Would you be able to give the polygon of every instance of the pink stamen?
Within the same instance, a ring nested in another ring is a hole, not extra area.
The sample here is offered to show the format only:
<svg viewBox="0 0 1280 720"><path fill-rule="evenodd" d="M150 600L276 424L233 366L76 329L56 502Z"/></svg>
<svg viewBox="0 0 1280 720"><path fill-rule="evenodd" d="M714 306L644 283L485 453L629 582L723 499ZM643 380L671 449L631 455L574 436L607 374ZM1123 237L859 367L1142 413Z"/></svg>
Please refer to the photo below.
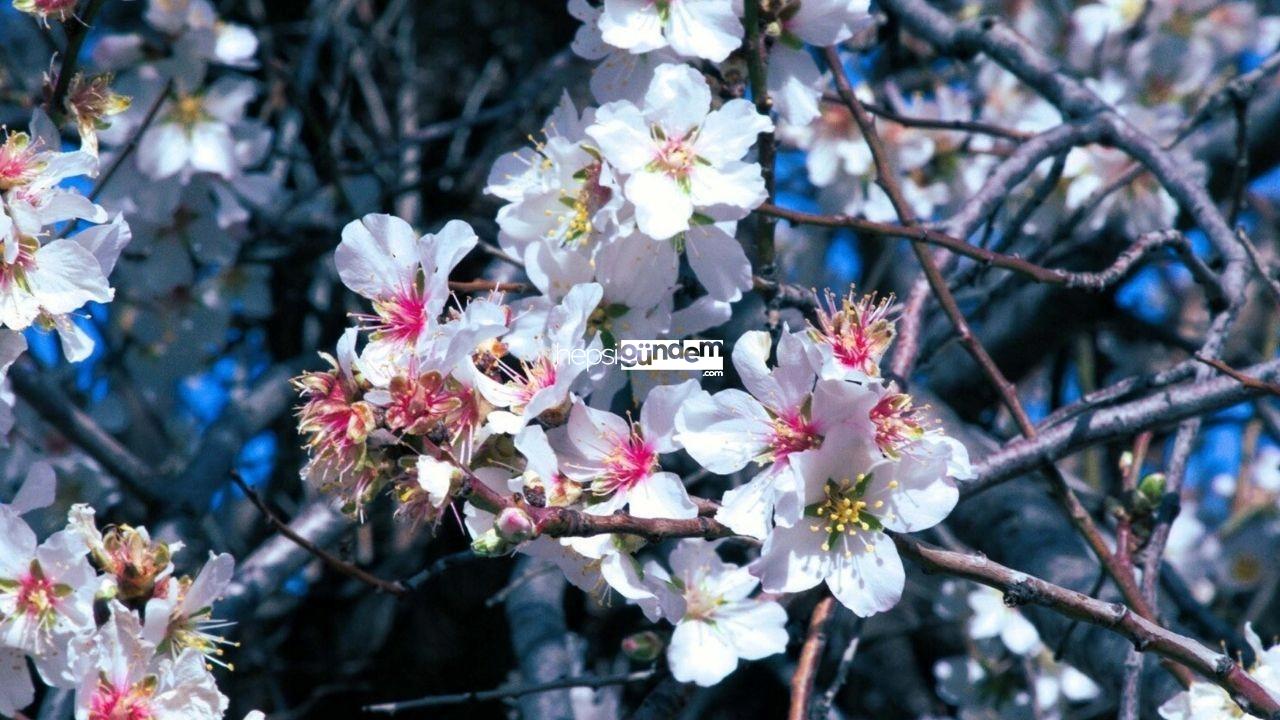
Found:
<svg viewBox="0 0 1280 720"><path fill-rule="evenodd" d="M374 306L376 315L363 317L367 329L373 332L381 339L389 340L406 346L414 344L427 328L431 319L427 312L428 299L423 291L414 286L401 290L391 297L375 301Z"/></svg>
<svg viewBox="0 0 1280 720"><path fill-rule="evenodd" d="M782 462L791 454L815 448L819 445L820 438L816 424L809 420L798 410L791 410L776 418L773 423L773 433L769 440L774 462Z"/></svg>
<svg viewBox="0 0 1280 720"><path fill-rule="evenodd" d="M552 360L546 356L541 356L532 363L522 363L523 375L516 373L505 366L501 366L502 370L510 379L508 384L515 389L517 397L516 410L521 409L528 405L536 394L541 390L554 386L557 378L557 370Z"/></svg>
<svg viewBox="0 0 1280 720"><path fill-rule="evenodd" d="M53 582L44 576L37 565L20 579L17 596L17 610L34 617L41 616L56 609L58 603L57 594Z"/></svg>
<svg viewBox="0 0 1280 720"><path fill-rule="evenodd" d="M89 720L151 720L153 716L149 701L152 693L140 683L128 688L117 688L105 679L101 679L90 704Z"/></svg>
<svg viewBox="0 0 1280 720"><path fill-rule="evenodd" d="M870 418L876 428L876 442L883 453L892 458L898 457L903 446L920 438L925 432L919 417L922 408L912 407L912 398L908 395L890 391L877 402L870 412Z"/></svg>
<svg viewBox="0 0 1280 720"><path fill-rule="evenodd" d="M38 170L36 159L36 143L29 142L28 138L23 132L8 135L4 144L0 146L0 190L7 190L30 181Z"/></svg>
<svg viewBox="0 0 1280 720"><path fill-rule="evenodd" d="M867 295L855 301L852 293L837 304L835 296L829 291L817 311L818 324L814 331L815 339L830 346L834 359L844 367L862 372L872 377L879 376L879 362L893 340L895 333L893 322L889 319L892 303L892 297L877 300L873 295Z"/></svg>
<svg viewBox="0 0 1280 720"><path fill-rule="evenodd" d="M686 178L690 173L697 158L695 151L685 138L668 138L661 146L655 159L656 165L672 177L679 179Z"/></svg>
<svg viewBox="0 0 1280 720"><path fill-rule="evenodd" d="M622 490L629 490L650 476L658 466L658 454L653 446L642 437L637 427L633 425L627 437L615 437L611 439L615 449L604 459L604 472L596 487L597 491L603 494L609 494Z"/></svg>

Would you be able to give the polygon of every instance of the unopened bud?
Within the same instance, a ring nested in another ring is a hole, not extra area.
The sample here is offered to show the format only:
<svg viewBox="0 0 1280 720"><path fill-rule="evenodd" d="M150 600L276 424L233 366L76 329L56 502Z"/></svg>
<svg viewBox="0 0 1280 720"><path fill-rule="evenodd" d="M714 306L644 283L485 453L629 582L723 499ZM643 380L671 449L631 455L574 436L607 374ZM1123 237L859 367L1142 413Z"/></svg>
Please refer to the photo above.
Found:
<svg viewBox="0 0 1280 720"><path fill-rule="evenodd" d="M1132 469L1134 461L1134 454L1130 451L1124 451L1120 457L1118 465L1121 474L1128 475Z"/></svg>
<svg viewBox="0 0 1280 720"><path fill-rule="evenodd" d="M1154 508L1159 506L1166 491L1166 476L1162 473L1153 473L1143 477L1138 486L1138 496L1137 501L1148 508Z"/></svg>
<svg viewBox="0 0 1280 720"><path fill-rule="evenodd" d="M491 529L476 537L471 544L472 551L478 555L488 557L494 557L506 555L511 550L511 544L501 538L495 530Z"/></svg>
<svg viewBox="0 0 1280 720"><path fill-rule="evenodd" d="M624 638L621 643L621 650L632 660L643 663L655 660L662 651L665 644L660 636L652 631L643 631Z"/></svg>
<svg viewBox="0 0 1280 720"><path fill-rule="evenodd" d="M501 511L495 522L494 529L499 537L509 542L516 543L527 540L535 536L536 528L532 519L524 510L514 507L508 507Z"/></svg>

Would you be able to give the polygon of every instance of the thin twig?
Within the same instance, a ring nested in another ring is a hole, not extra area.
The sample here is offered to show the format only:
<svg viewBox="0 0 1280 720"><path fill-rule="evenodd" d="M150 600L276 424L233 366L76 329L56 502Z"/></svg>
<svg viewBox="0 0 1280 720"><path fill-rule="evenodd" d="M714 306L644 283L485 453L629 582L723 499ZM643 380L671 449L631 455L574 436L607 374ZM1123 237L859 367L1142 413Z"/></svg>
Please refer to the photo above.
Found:
<svg viewBox="0 0 1280 720"><path fill-rule="evenodd" d="M834 597L826 596L814 608L809 623L808 635L802 647L795 672L791 680L791 699L788 720L808 720L811 700L816 675L828 638L828 626L835 613L836 602Z"/></svg>
<svg viewBox="0 0 1280 720"><path fill-rule="evenodd" d="M969 326L936 262L923 243L916 241L911 244L931 288L951 322L961 342L981 369L988 382L995 388L1022 434L1028 439L1034 439L1037 432L1017 395L1016 388L1004 375ZM1039 465L1050 481L1050 486L1078 530L1117 584L1128 603L1144 618L1154 619L1154 612L1150 604L1145 601L1131 569L1127 572L1117 564L1114 556L1091 516L1067 483L1065 477L1051 461L1043 460ZM869 147L876 167L877 182L885 191L903 224L916 225L914 213L903 194L882 142L871 120L855 94L833 47L825 51L828 64L835 77L836 86L852 112ZM1189 673L1175 665L1170 668L1185 686L1190 682Z"/></svg>
<svg viewBox="0 0 1280 720"><path fill-rule="evenodd" d="M1234 379L1242 385L1248 388L1265 392L1272 395L1280 395L1280 384L1266 381L1249 375L1234 368L1220 360L1197 355L1195 359L1213 368Z"/></svg>
<svg viewBox="0 0 1280 720"><path fill-rule="evenodd" d="M836 698L846 681L853 664L861 639L860 628L856 628L851 637L842 655L835 674L830 684L824 693L821 701L823 710L828 710L834 705Z"/></svg>
<svg viewBox="0 0 1280 720"><path fill-rule="evenodd" d="M164 103L172 91L174 82L171 78L165 85L153 103L148 109L143 119L134 131L126 143L116 154L111 163L95 184L88 196L89 200L96 200L122 165L132 154L136 149L142 136L154 121Z"/></svg>
<svg viewBox="0 0 1280 720"><path fill-rule="evenodd" d="M966 133L988 135L1018 142L1024 141L1033 137L1034 133L1001 126L987 122L971 120L948 120L905 116L887 107L871 102L864 101L863 105L870 113L905 127L916 127L925 129L948 130ZM838 103L844 102L838 97L824 96L824 101Z"/></svg>
<svg viewBox="0 0 1280 720"><path fill-rule="evenodd" d="M400 597L407 595L409 591L400 581L386 581L354 565L335 556L296 532L270 509L263 500L243 479L238 473L233 471L231 475L233 481L276 530L293 542L340 573L364 583L380 591Z"/></svg>
<svg viewBox="0 0 1280 720"><path fill-rule="evenodd" d="M580 687L599 688L644 681L653 677L656 672L652 669L613 675L575 677L534 684L514 684L491 690L432 696L417 699L364 706L362 710L367 713L393 715L407 710L513 698L555 690Z"/></svg>

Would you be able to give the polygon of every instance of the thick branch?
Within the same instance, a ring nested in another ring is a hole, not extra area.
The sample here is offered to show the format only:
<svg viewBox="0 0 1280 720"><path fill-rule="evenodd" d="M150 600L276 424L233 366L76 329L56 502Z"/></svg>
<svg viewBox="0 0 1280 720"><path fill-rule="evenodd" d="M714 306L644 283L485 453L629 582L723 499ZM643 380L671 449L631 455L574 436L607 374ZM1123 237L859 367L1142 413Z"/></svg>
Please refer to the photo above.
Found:
<svg viewBox="0 0 1280 720"><path fill-rule="evenodd" d="M1105 602L1000 565L981 556L943 550L905 536L892 535L901 552L927 569L978 582L1004 592L1008 605L1041 605L1073 618L1111 630L1128 638L1141 650L1150 651L1188 667L1226 689L1239 704L1251 712L1265 716L1280 712L1280 703L1228 656L1214 651L1191 639L1166 629L1130 611L1124 605Z"/></svg>

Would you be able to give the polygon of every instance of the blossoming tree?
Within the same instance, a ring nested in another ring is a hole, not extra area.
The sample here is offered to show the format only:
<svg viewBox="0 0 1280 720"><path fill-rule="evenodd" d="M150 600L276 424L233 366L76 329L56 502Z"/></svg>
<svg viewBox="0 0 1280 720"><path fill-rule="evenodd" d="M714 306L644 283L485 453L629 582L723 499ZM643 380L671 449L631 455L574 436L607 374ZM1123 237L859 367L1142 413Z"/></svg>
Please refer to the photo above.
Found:
<svg viewBox="0 0 1280 720"><path fill-rule="evenodd" d="M31 720L212 720L450 712L547 720L628 717L1280 718L1280 619L1280 439L1274 130L1280 122L1280 8L1238 0L929 3L925 0L574 0L564 5L481 1L13 0L0 22L0 715Z"/></svg>

